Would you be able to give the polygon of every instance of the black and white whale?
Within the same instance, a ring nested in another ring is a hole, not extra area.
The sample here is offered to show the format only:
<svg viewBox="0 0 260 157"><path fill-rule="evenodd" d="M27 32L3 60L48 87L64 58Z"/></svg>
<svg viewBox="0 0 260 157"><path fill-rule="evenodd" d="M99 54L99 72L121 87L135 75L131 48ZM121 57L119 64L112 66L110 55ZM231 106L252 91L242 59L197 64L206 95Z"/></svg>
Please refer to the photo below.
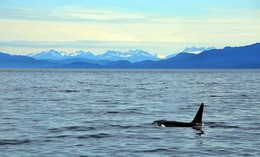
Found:
<svg viewBox="0 0 260 157"><path fill-rule="evenodd" d="M200 106L199 111L198 109L197 113L194 118L191 122L183 122L173 121L161 120L155 121L153 122L159 126L166 127L201 127L202 125L202 118L204 105L203 102Z"/></svg>

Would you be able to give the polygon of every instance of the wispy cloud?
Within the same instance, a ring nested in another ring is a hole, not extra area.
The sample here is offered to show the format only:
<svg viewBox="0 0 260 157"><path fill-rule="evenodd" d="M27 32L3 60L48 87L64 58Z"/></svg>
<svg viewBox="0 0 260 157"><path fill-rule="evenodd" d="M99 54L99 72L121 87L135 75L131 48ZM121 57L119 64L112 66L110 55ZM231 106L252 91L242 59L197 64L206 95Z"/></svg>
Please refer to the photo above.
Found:
<svg viewBox="0 0 260 157"><path fill-rule="evenodd" d="M165 43L159 42L145 42L125 41L104 41L86 40L82 40L80 41L64 41L60 42L42 41L36 41L38 42L32 41L0 41L0 46L20 47L24 47L43 48L49 48L53 47L68 48L99 48L97 47L104 48L113 48L111 49L120 48L130 48L142 46L147 46L156 47L156 45L169 45L172 43L163 42Z"/></svg>
<svg viewBox="0 0 260 157"><path fill-rule="evenodd" d="M42 20L49 21L56 20L57 18L56 16L48 12L47 13L45 12L31 10L27 9L9 8L4 8L0 9L0 19L5 19L22 20Z"/></svg>
<svg viewBox="0 0 260 157"><path fill-rule="evenodd" d="M61 13L60 14L60 15L65 17L68 19L83 19L81 20L87 19L91 19L99 21L104 21L113 20L111 21L118 20L127 19L131 19L136 20L143 19L145 18L141 15L143 14L128 13L124 11L118 11L114 10L104 9L90 8L92 7L87 8L79 7L64 7L59 10L57 14Z"/></svg>
<svg viewBox="0 0 260 157"><path fill-rule="evenodd" d="M230 10L219 8L213 8L209 9L205 9L215 14L222 14L228 16L232 16L236 15L236 16L240 15L239 16L243 15L247 16L249 15L255 17L259 17L260 13L260 10L254 9L229 9Z"/></svg>
<svg viewBox="0 0 260 157"><path fill-rule="evenodd" d="M58 7L52 10L36 10L30 9L32 10L26 9L28 10L22 9L11 9L7 8L3 9L0 10L0 19L26 20L41 21L48 21L71 22L76 22L97 23L107 23L114 24L112 23L121 24L138 23L153 22L153 20L149 15L145 14L141 14L123 11L112 10L106 9L107 10L102 9L98 9L89 7L85 8L81 7L75 7L69 6L71 7Z"/></svg>

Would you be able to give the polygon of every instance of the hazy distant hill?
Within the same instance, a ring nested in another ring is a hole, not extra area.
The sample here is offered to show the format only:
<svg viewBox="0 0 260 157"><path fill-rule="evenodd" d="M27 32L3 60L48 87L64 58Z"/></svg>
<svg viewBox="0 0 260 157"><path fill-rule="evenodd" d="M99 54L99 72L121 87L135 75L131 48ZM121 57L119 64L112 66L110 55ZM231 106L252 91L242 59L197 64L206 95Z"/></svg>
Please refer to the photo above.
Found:
<svg viewBox="0 0 260 157"><path fill-rule="evenodd" d="M81 58L67 58L69 59L57 60L44 60L46 61L55 63L64 64L69 64L77 62L88 63L93 64L104 65L108 65L113 64L114 61L104 60L96 60Z"/></svg>
<svg viewBox="0 0 260 157"><path fill-rule="evenodd" d="M47 68L59 65L56 63L52 63L45 61L41 61L34 59L30 57L24 56L12 55L8 55L10 54L0 52L0 68L44 68L42 67Z"/></svg>
<svg viewBox="0 0 260 157"><path fill-rule="evenodd" d="M238 47L226 47L223 49L214 49L206 51L204 51L201 53L197 54L181 53L175 57L164 60L157 62L156 66L160 68L260 68L260 43L256 43L251 45Z"/></svg>
<svg viewBox="0 0 260 157"><path fill-rule="evenodd" d="M191 46L193 47L187 47L181 51L182 52L176 54L172 54L168 56L167 56L163 59L168 59L174 57L179 54L182 53L197 54L201 53L201 52L210 50L215 49L217 48L213 47L206 47L208 48L204 47L197 47Z"/></svg>
<svg viewBox="0 0 260 157"><path fill-rule="evenodd" d="M256 44L246 46L236 47L226 47L223 49L217 49L206 51L203 52L191 58L191 62L200 66L204 66L220 68L224 67L225 68L256 68L260 68L260 43L256 43Z"/></svg>

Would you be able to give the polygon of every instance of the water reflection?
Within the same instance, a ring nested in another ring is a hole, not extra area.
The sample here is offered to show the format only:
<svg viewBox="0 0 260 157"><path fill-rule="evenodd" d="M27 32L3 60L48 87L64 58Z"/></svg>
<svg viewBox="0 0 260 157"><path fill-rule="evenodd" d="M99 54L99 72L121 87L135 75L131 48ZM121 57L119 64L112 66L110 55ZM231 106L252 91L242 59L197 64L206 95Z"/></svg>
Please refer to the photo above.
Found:
<svg viewBox="0 0 260 157"><path fill-rule="evenodd" d="M194 126L196 127L192 127L196 132L197 135L202 136L204 133L203 129L202 131L202 126Z"/></svg>

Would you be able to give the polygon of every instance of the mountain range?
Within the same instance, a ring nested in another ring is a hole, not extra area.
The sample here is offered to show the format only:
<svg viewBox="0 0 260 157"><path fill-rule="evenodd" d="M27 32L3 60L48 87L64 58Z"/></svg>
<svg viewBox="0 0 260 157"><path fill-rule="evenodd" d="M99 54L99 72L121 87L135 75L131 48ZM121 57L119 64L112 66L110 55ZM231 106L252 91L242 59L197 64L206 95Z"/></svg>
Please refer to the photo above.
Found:
<svg viewBox="0 0 260 157"><path fill-rule="evenodd" d="M63 51L59 52L55 50L52 49L52 50L43 51L39 53L35 54L31 54L27 56L34 58L38 60L60 60L76 58L88 59L95 60L104 60L115 61L126 60L133 63L147 60L151 60L156 61L161 59L156 56L157 55L153 55L145 51L141 50L131 50L127 52L115 51L109 50L104 53L100 55L94 55L93 53L89 52L85 52L81 50L74 53L70 53L64 52Z"/></svg>
<svg viewBox="0 0 260 157"><path fill-rule="evenodd" d="M206 50L200 53L191 53L199 50L194 48L186 49L187 52L184 51L172 57L164 59L153 58L157 56L151 55L147 52L141 50L129 51L124 53L116 51L108 51L102 55L96 56L89 52L78 51L74 54L70 54L63 52L58 52L54 50L46 51L34 55L26 56L11 55L6 53L0 53L0 67L3 68L119 68L128 69L126 68L135 69L197 69L212 69L231 68L229 69L238 68L260 68L260 43L250 45L237 47L226 47L222 49L212 49ZM139 61L134 59L130 60L130 58L134 58L132 54L151 57L152 59L138 59L142 61ZM89 58L92 56L94 58Z"/></svg>

